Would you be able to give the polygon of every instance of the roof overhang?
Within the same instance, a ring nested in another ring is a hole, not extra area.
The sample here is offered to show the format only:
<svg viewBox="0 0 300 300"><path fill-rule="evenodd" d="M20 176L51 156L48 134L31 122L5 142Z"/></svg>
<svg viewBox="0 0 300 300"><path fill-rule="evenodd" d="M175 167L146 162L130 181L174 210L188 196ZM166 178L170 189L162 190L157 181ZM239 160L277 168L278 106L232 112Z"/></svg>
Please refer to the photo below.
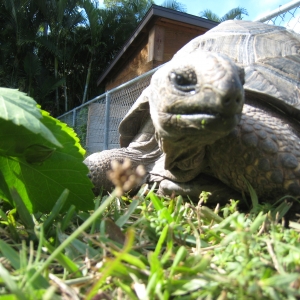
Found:
<svg viewBox="0 0 300 300"><path fill-rule="evenodd" d="M113 69L121 58L128 50L132 45L137 38L143 33L145 33L145 28L156 19L161 18L167 19L189 25L194 26L205 28L209 30L219 24L213 21L192 15L163 7L162 6L152 5L144 17L141 21L136 29L127 41L111 63L101 75L97 81L97 85L100 85L103 81Z"/></svg>

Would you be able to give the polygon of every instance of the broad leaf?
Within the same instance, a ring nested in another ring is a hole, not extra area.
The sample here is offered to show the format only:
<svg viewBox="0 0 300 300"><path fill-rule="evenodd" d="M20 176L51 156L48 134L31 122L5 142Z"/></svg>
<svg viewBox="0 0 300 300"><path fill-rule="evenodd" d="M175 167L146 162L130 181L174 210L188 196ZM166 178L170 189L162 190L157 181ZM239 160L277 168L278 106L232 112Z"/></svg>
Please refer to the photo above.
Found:
<svg viewBox="0 0 300 300"><path fill-rule="evenodd" d="M36 103L33 99L16 90L5 88L0 88L0 155L14 156L18 157L23 156L26 149L33 145L43 145L46 141L53 149L53 146L57 147L61 147L61 145L50 130L41 122L42 116L41 112Z"/></svg>
<svg viewBox="0 0 300 300"><path fill-rule="evenodd" d="M23 201L30 212L40 211L45 212L49 212L57 200L65 189L70 190L70 194L63 209L67 209L72 204L81 210L93 209L93 201L92 184L87 176L89 170L83 162L85 151L80 145L79 140L74 131L65 124L56 119L52 118L47 112L39 110L35 111L32 102L28 101L29 109L25 103L19 104L16 100L15 105L20 115L26 113L21 111L31 111L30 119L32 115L39 115L42 117L36 120L40 123L38 127L46 129L42 133L28 130L26 136L14 136L16 140L25 138L29 141L26 143L27 147L20 141L15 141L11 137L12 145L22 145L22 151L17 151L18 157L15 151L4 151L10 155L4 155L0 156L0 167L7 185L10 189L15 188ZM0 197L11 202L11 198L7 193L7 189L0 189ZM53 141L56 141L56 145L63 145L63 147L53 148ZM8 122L12 127L16 127L14 122ZM48 133L52 135L53 139L48 139ZM24 100L32 100L28 96ZM2 146L1 140L0 145L0 151ZM32 125L25 123L30 127ZM8 130L11 128L7 125Z"/></svg>

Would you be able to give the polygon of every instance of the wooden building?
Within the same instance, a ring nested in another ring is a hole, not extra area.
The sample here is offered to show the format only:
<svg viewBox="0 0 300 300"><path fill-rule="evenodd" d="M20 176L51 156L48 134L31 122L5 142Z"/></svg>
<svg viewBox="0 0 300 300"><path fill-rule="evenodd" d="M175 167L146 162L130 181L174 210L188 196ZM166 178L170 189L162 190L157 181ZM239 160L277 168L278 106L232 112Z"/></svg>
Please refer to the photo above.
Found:
<svg viewBox="0 0 300 300"><path fill-rule="evenodd" d="M153 5L142 20L137 28L107 69L101 74L96 83L105 87L105 90L109 90L142 74L170 60L177 51L192 39L204 33L218 24L218 23L199 17L159 6Z"/></svg>

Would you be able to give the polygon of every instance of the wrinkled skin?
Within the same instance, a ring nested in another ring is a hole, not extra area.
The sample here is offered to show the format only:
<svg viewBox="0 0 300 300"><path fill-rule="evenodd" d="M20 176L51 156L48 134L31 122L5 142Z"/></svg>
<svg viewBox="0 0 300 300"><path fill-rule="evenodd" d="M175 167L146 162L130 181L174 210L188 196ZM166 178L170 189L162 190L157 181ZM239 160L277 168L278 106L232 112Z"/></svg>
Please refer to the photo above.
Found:
<svg viewBox="0 0 300 300"><path fill-rule="evenodd" d="M202 190L213 192L212 199L219 201L225 198L238 196L236 192L248 193L247 182L251 184L258 196L275 200L284 195L300 195L300 131L298 122L271 107L261 104L258 94L249 92L244 95L244 71L225 55L207 52L198 52L183 59L174 59L156 72L153 76L150 86L144 91L137 103L143 103L143 107L140 111L145 111L145 104L149 102L150 116L144 113L139 131L131 141L123 143L123 148L104 151L89 156L85 161L90 170L90 177L95 186L95 194L102 187L108 190L112 188L111 183L106 178L106 173L110 168L110 160L122 161L126 157L131 159L134 167L142 163L146 168L147 172L143 182L159 182L159 191L164 194L176 193L197 198ZM124 120L126 126L130 125L128 121ZM124 127L121 122L120 131Z"/></svg>
<svg viewBox="0 0 300 300"><path fill-rule="evenodd" d="M237 67L229 58L222 55L205 52L190 54L185 61L181 59L173 60L172 63L160 69L152 78L149 100L151 118L155 128L155 136L161 150L165 153L164 166L168 178L178 182L186 182L205 170L207 163L205 159L206 152L205 147L228 135L237 125L239 121L244 102L244 93L243 89L244 77L243 70Z"/></svg>

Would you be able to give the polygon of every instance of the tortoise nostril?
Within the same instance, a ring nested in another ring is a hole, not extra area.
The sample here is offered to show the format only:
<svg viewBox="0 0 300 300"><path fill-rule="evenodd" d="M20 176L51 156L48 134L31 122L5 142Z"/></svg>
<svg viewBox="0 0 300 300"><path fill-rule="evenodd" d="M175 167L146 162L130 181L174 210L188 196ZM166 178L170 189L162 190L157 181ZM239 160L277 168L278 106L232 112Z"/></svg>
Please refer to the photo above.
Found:
<svg viewBox="0 0 300 300"><path fill-rule="evenodd" d="M228 95L222 99L222 103L225 107L234 106L239 106L242 100L242 98L238 95L239 96L232 95Z"/></svg>
<svg viewBox="0 0 300 300"><path fill-rule="evenodd" d="M235 103L236 101L236 103L238 106L241 102L241 98L239 97L237 97Z"/></svg>
<svg viewBox="0 0 300 300"><path fill-rule="evenodd" d="M231 98L230 97L226 97L223 101L223 104L227 106L228 104L229 106L231 102Z"/></svg>

